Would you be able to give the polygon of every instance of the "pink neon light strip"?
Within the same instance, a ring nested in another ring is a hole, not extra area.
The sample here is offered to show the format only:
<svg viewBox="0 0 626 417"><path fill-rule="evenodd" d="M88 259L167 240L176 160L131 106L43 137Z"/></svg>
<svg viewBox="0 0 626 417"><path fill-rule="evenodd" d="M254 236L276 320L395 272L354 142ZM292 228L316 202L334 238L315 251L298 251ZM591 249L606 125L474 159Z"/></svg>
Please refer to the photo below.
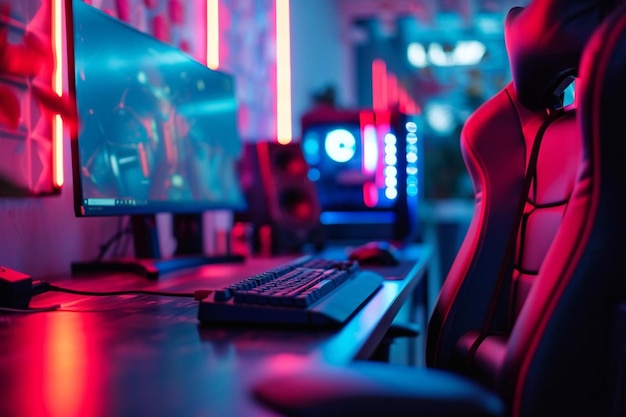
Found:
<svg viewBox="0 0 626 417"><path fill-rule="evenodd" d="M279 143L286 144L292 142L291 83L290 33L290 4L289 0L276 0L276 107L277 139Z"/></svg>
<svg viewBox="0 0 626 417"><path fill-rule="evenodd" d="M220 47L219 6L219 0L206 0L206 59L207 67L215 70L219 68L220 64Z"/></svg>
<svg viewBox="0 0 626 417"><path fill-rule="evenodd" d="M374 181L374 177L378 163L378 144L376 132L374 114L368 111L361 111L359 115L360 122L362 154L362 171L364 175L372 177L372 180L365 181L363 185L363 200L366 207L375 207L378 203L378 189Z"/></svg>
<svg viewBox="0 0 626 417"><path fill-rule="evenodd" d="M372 63L372 102L374 111L386 110L388 103L387 74L386 63L380 59L375 59Z"/></svg>
<svg viewBox="0 0 626 417"><path fill-rule="evenodd" d="M53 0L52 5L51 17L54 67L52 78L52 89L60 98L63 94L63 73L64 69L62 65L63 48L62 43L63 39L62 24L62 0ZM53 115L52 126L52 177L53 185L58 188L62 187L64 183L63 162L63 123L60 114Z"/></svg>

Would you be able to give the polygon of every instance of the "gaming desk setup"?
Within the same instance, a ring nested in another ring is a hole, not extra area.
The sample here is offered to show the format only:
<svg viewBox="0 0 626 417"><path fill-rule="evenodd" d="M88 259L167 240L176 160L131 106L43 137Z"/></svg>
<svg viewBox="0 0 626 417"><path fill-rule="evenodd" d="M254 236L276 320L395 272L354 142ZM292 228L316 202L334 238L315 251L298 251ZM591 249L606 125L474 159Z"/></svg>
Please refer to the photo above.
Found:
<svg viewBox="0 0 626 417"><path fill-rule="evenodd" d="M428 304L426 276L432 254L428 247L415 244L419 175L419 121L407 115L355 110L332 120L313 115L304 121L302 143L290 146L262 143L244 145L237 134L235 80L228 74L206 68L181 51L140 32L81 1L69 1L66 12L70 88L80 125L71 133L75 216L117 216L131 219L135 257L73 263L72 276L44 282L12 270L2 269L3 305L9 310L29 309L33 314L12 314L2 318L3 349L20 349L31 364L25 372L17 363L6 366L2 384L10 399L3 409L10 415L181 415L276 415L250 398L250 385L262 376L263 367L288 367L296 362L316 360L340 365L358 359L371 359L401 310L410 306L409 319L414 321L414 304ZM226 210L253 224L252 246L264 246L269 227L271 257L229 252L208 256L203 249L202 213ZM170 212L178 248L171 258L160 254L156 214ZM302 177L272 173L273 169L296 173L305 165ZM69 385L76 392L72 399L62 394ZM247 174L263 184L245 184ZM326 245L326 238L339 243Z"/></svg>

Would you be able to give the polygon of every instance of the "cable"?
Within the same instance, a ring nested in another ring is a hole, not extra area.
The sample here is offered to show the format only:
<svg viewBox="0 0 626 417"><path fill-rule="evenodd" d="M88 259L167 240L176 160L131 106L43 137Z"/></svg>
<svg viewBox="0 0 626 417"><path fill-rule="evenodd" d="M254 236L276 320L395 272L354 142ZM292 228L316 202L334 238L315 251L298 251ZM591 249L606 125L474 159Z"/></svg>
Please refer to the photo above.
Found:
<svg viewBox="0 0 626 417"><path fill-rule="evenodd" d="M0 307L0 311L2 312L19 313L33 313L53 311L58 309L62 306L59 304L55 304L57 305L46 306L48 307L30 308L22 309L18 308L2 307Z"/></svg>
<svg viewBox="0 0 626 417"><path fill-rule="evenodd" d="M95 296L107 296L130 295L148 295L174 297L178 297L193 298L198 301L205 299L213 290L197 290L188 293L182 292L151 291L145 290L131 290L109 291L88 291L78 290L61 287L39 280L32 281L32 288L30 296L34 296L46 292L53 291L80 295ZM55 311L61 308L61 304L57 304L49 306L34 308L20 308L0 306L0 312L15 313L34 313Z"/></svg>
<svg viewBox="0 0 626 417"><path fill-rule="evenodd" d="M185 297L192 298L199 300L206 298L210 294L211 290L198 290L188 293L158 291L138 290L103 291L90 291L78 290L61 287L42 281L34 281L32 286L33 288L33 295L42 293L48 291L54 291L80 295L95 296L107 296L130 295L151 295L173 297Z"/></svg>
<svg viewBox="0 0 626 417"><path fill-rule="evenodd" d="M103 260L108 251L110 250L112 245L115 245L114 251L118 254L120 246L121 239L132 232L132 228L130 226L122 227L123 226L118 220L118 228L117 232L104 243L100 246L100 250L98 254L95 259L96 262Z"/></svg>
<svg viewBox="0 0 626 417"><path fill-rule="evenodd" d="M125 239L125 237L126 233L123 233L115 242L110 249L113 254L114 257L116 258L120 256L120 250L121 244ZM118 233L125 229L124 221L125 217L124 216L120 216L117 220L117 227ZM98 260L102 260L102 256L101 258Z"/></svg>

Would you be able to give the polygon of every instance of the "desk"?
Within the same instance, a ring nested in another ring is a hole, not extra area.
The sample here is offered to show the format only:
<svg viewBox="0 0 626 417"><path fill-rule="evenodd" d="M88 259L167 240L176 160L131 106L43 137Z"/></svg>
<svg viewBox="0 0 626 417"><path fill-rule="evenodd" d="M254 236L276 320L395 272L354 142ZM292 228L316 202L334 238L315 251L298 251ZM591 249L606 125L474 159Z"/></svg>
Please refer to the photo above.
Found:
<svg viewBox="0 0 626 417"><path fill-rule="evenodd" d="M27 314L0 314L0 414L5 417L22 416L108 416L277 416L273 412L256 404L250 396L248 387L268 367L288 367L300 361L321 361L340 365L356 359L365 359L371 354L403 304L410 299L426 271L431 255L430 248L422 247L415 254L419 258L408 271L405 278L386 281L380 291L340 330L271 329L238 327L201 327L197 319L197 304L193 299L151 296L86 297L61 293L48 293L35 297L31 303L33 308L62 302L61 311ZM288 258L248 259L244 264L209 266L168 275L153 283L137 276L122 275L54 280L55 285L94 291L129 289L187 292L202 288L216 288L286 262Z"/></svg>

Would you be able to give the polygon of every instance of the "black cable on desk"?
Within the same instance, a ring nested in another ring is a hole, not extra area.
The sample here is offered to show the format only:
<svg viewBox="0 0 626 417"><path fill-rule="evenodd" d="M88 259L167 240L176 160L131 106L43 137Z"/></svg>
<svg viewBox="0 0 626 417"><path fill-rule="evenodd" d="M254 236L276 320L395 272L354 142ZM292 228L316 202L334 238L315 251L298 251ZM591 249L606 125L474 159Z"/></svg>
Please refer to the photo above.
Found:
<svg viewBox="0 0 626 417"><path fill-rule="evenodd" d="M149 295L173 297L181 297L194 298L197 300L205 299L211 291L209 290L197 290L189 293L183 292L150 291L148 290L129 290L107 291L94 291L78 290L61 287L42 281L34 281L32 286L33 290L32 295L40 294L44 292L51 291L61 292L80 295L95 296L108 296L131 295Z"/></svg>
<svg viewBox="0 0 626 417"><path fill-rule="evenodd" d="M94 296L107 296L130 295L149 295L173 297L180 297L193 298L197 300L201 300L207 297L213 291L209 290L199 290L189 293L170 292L160 291L136 290L102 291L88 291L71 289L57 286L43 281L37 280L32 282L32 288L31 297L45 292L52 291L81 295ZM0 306L0 312L13 313L31 313L46 312L58 310L62 305L59 304L49 306L36 308L20 308Z"/></svg>
<svg viewBox="0 0 626 417"><path fill-rule="evenodd" d="M0 307L0 312L15 313L34 313L54 311L60 308L61 304L51 305L51 306L35 308L27 308L23 309L19 308L4 307Z"/></svg>

